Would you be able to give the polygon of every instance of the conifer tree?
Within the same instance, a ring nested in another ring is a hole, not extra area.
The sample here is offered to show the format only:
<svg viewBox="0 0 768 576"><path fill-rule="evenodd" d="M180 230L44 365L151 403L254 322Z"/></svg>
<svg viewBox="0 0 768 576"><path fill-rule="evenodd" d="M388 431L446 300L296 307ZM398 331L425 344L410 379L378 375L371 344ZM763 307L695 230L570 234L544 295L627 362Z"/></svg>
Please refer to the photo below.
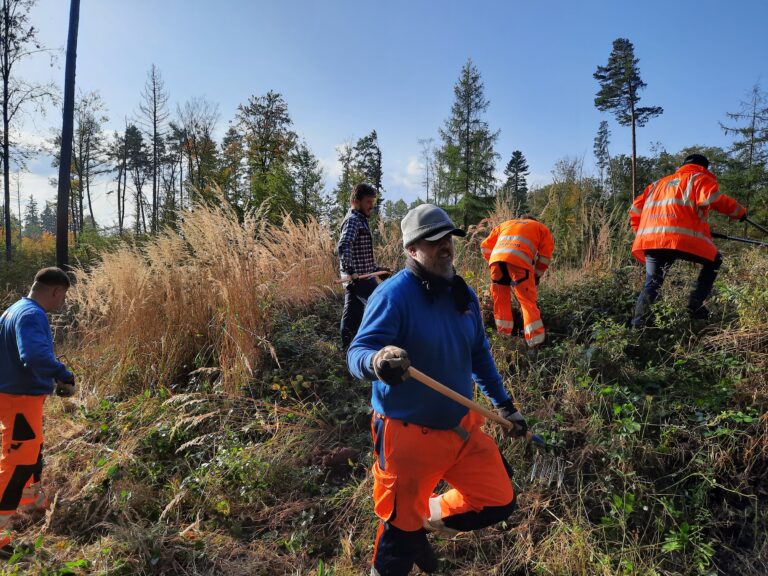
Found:
<svg viewBox="0 0 768 576"><path fill-rule="evenodd" d="M306 142L302 140L296 147L291 156L291 171L297 207L297 215L304 220L311 216L317 218L321 216L323 180L323 171L318 160L312 152Z"/></svg>
<svg viewBox="0 0 768 576"><path fill-rule="evenodd" d="M594 102L598 110L613 112L619 124L623 126L631 126L632 140L632 194L637 194L636 163L636 128L644 126L650 119L663 113L663 107L639 107L640 96L639 92L647 86L640 76L639 59L635 57L633 44L627 39L619 38L613 41L613 47L606 66L599 66L593 76L600 83L600 89L596 95Z"/></svg>
<svg viewBox="0 0 768 576"><path fill-rule="evenodd" d="M736 136L729 152L739 170L731 170L728 179L735 180L734 184L743 192L741 196L748 213L753 209L753 197L756 191L763 190L768 186L768 98L758 84L751 89L747 100L741 102L740 111L733 113L727 113L728 118L736 124L728 126L721 123L722 128L726 134ZM749 225L745 222L745 235Z"/></svg>
<svg viewBox="0 0 768 576"><path fill-rule="evenodd" d="M40 213L39 221L42 232L48 233L52 236L56 234L56 201L46 201L45 207L43 209Z"/></svg>
<svg viewBox="0 0 768 576"><path fill-rule="evenodd" d="M40 219L38 212L38 206L34 196L30 196L25 207L23 225L23 232L26 237L35 239L39 237L42 231Z"/></svg>
<svg viewBox="0 0 768 576"><path fill-rule="evenodd" d="M294 148L298 137L291 127L293 123L290 117L287 104L281 94L270 90L263 96L251 96L247 104L238 106L238 119L240 128L244 135L250 193L249 203L253 206L260 206L266 201L268 205L268 210L272 218L278 218L282 210L292 211L294 207L290 176L290 155Z"/></svg>
<svg viewBox="0 0 768 576"><path fill-rule="evenodd" d="M593 151L595 156L596 162L599 172L599 179L601 186L604 186L606 176L610 163L609 145L610 143L610 133L607 121L604 120L600 122L598 131L594 141Z"/></svg>
<svg viewBox="0 0 768 576"><path fill-rule="evenodd" d="M483 83L479 71L470 58L463 67L458 81L454 87L454 100L451 113L440 133L443 144L438 154L443 169L441 195L455 200L456 208L452 210L466 228L472 220L478 220L491 206L495 189L494 164L499 155L493 150L500 131L492 132L483 117L490 103L485 97Z"/></svg>
<svg viewBox="0 0 768 576"><path fill-rule="evenodd" d="M382 180L383 176L382 163L382 154L380 149L376 130L372 130L370 134L358 140L354 147L353 154L353 162L357 171L361 174L363 180L371 184L377 189L379 201L381 201L383 196L383 189Z"/></svg>
<svg viewBox="0 0 768 576"><path fill-rule="evenodd" d="M528 189L526 177L529 173L529 167L525 158L521 151L515 149L504 171L507 178L502 188L503 199L512 202L520 213L528 212L528 206L527 197Z"/></svg>

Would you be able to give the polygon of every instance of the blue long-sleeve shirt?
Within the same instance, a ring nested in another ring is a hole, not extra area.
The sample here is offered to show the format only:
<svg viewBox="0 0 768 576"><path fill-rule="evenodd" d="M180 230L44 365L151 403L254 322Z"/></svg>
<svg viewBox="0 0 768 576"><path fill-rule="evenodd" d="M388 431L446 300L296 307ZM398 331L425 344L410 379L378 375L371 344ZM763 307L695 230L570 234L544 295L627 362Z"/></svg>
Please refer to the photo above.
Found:
<svg viewBox="0 0 768 576"><path fill-rule="evenodd" d="M474 390L473 378L484 393L497 405L509 399L490 352L477 299L473 292L469 309L464 314L457 311L451 294L446 291L431 299L416 276L406 268L379 286L368 301L361 326L348 351L347 358L350 371L356 378L373 380L372 405L375 411L390 417L437 429L450 429L456 427L467 412L466 408L413 379L409 379L393 387L377 380L372 368L372 359L375 353L386 345L394 345L406 350L413 366L471 400Z"/></svg>
<svg viewBox="0 0 768 576"><path fill-rule="evenodd" d="M44 309L35 300L25 297L8 308L0 317L0 392L9 394L30 395L38 395L51 394L54 389L54 379L67 381L73 378L71 372L55 357L53 339L49 323Z"/></svg>

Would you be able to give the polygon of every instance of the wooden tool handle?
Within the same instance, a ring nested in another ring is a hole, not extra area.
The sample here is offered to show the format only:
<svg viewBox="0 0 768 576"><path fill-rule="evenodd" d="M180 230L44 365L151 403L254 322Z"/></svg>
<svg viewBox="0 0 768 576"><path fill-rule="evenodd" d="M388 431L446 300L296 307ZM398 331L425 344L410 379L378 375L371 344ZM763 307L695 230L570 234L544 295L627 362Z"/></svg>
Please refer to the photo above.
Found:
<svg viewBox="0 0 768 576"><path fill-rule="evenodd" d="M409 375L413 378L443 395L450 398L460 404L483 415L488 419L493 421L508 429L513 427L512 423L496 413L465 397L430 377L413 367L409 367Z"/></svg>
<svg viewBox="0 0 768 576"><path fill-rule="evenodd" d="M393 274L385 270L381 270L360 276L355 280L360 280L378 277L378 276L382 276L388 274ZM346 283L352 281L351 275L345 279L338 279L334 282L339 283Z"/></svg>

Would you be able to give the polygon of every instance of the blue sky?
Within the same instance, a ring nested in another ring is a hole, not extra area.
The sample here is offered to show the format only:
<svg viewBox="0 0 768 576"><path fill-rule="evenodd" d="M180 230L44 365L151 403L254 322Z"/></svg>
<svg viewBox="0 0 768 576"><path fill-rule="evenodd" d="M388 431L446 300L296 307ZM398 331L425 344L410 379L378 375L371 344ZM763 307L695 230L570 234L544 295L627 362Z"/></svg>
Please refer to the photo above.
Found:
<svg viewBox="0 0 768 576"><path fill-rule="evenodd" d="M727 146L730 142L719 127L727 112L736 110L755 82L768 91L768 2L761 0L651 0L643 2L558 0L498 1L276 0L272 1L208 0L81 0L77 89L99 92L109 109L110 128L120 128L126 115L135 114L150 65L157 64L170 94L171 109L193 97L203 97L218 105L220 135L247 97L275 90L284 95L297 132L304 136L325 167L327 188L333 187L338 173L335 146L377 130L383 154L385 198L412 200L421 193L418 138L435 137L450 112L454 85L464 62L471 57L482 75L490 105L486 118L492 129L502 130L497 145L500 172L514 149L522 150L531 168L530 183L545 184L556 161L564 157L583 158L586 171L593 171L592 142L601 119L611 121L611 154L630 152L630 133L592 105L598 86L592 76L597 66L606 64L614 38L625 37L632 40L646 87L640 104L662 106L666 112L638 132L639 153L648 153L651 143L659 142L671 152L694 144ZM44 45L63 50L54 69L43 57L18 69L23 77L62 83L69 3L64 0L40 0L32 13ZM31 193L40 201L55 195L47 180L55 172L46 157L30 164L31 174L22 178L22 201ZM46 118L28 118L23 128L26 140L49 136L51 126L60 123L60 111L52 110ZM107 224L114 218L103 185L97 188L99 222Z"/></svg>

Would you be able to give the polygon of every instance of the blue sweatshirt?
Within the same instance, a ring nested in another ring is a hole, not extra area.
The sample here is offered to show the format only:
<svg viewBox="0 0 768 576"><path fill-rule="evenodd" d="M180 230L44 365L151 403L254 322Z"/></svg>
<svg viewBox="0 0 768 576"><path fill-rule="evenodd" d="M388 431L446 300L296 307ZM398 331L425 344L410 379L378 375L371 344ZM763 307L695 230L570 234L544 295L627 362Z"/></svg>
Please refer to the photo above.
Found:
<svg viewBox="0 0 768 576"><path fill-rule="evenodd" d="M0 317L0 393L24 395L40 395L51 394L54 389L54 379L69 381L73 376L62 363L57 360L54 351L53 338L45 311L37 302L25 296L8 308Z"/></svg>
<svg viewBox="0 0 768 576"><path fill-rule="evenodd" d="M356 378L373 380L372 405L375 411L389 417L437 429L451 429L458 425L468 409L413 379L409 379L395 386L390 386L376 379L372 366L372 358L376 352L386 345L398 346L408 352L412 366L466 397L473 400L474 379L485 394L497 405L509 399L490 352L477 299L473 292L469 310L464 313L457 312L451 293L444 291L432 298L410 270L403 270L378 287L368 301L360 328L348 351L347 360L350 371Z"/></svg>

